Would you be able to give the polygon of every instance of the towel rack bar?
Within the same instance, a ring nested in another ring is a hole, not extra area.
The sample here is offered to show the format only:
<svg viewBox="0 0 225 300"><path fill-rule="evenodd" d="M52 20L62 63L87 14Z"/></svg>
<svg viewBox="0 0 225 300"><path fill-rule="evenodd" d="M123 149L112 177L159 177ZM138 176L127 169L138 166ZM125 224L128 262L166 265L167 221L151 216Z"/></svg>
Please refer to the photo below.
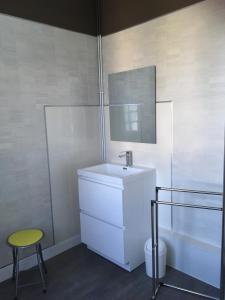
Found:
<svg viewBox="0 0 225 300"><path fill-rule="evenodd" d="M219 192L206 191L194 190L182 189L174 188L160 187L156 187L156 190L161 191L168 191L177 192L188 193L203 194L217 196L223 196L223 193Z"/></svg>
<svg viewBox="0 0 225 300"><path fill-rule="evenodd" d="M183 207L192 208L203 209L219 211L223 211L223 208L219 207L204 206L200 205L188 204L179 203L163 201L152 201L155 203L165 205L174 206Z"/></svg>
<svg viewBox="0 0 225 300"><path fill-rule="evenodd" d="M215 300L219 300L219 298L204 294L200 293L190 290L186 289L176 286L166 283L161 283L161 286L163 286L178 290L188 293L202 297L209 299Z"/></svg>

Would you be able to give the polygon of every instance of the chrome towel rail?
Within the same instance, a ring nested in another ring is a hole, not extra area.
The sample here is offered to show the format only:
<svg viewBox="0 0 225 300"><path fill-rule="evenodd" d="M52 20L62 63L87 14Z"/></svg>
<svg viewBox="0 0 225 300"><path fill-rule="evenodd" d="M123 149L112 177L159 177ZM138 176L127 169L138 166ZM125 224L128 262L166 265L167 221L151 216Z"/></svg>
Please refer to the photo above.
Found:
<svg viewBox="0 0 225 300"><path fill-rule="evenodd" d="M177 192L188 193L203 194L217 196L221 196L224 194L220 192L204 191L197 190L183 189L174 188L162 187L157 187L156 189L159 191L168 191Z"/></svg>
<svg viewBox="0 0 225 300"><path fill-rule="evenodd" d="M159 191L166 191L187 193L196 194L202 194L214 196L222 196L224 193L217 192L203 191L183 189L172 188L162 187L156 187L156 200L151 200L151 222L152 244L152 299L156 299L158 293L161 287L166 287L171 288L188 293L200 296L208 299L219 300L224 300L223 292L221 292L220 298L218 298L208 295L200 293L170 284L165 282L159 281L159 264L158 241L158 205L167 205L187 208L204 209L218 211L225 213L223 207L219 207L209 206L190 204L161 201L158 200L159 196ZM223 279L221 275L222 280L221 281L221 285L220 289L222 290L225 284L225 276ZM221 274L222 272L222 262L221 264ZM222 245L223 248L223 242Z"/></svg>

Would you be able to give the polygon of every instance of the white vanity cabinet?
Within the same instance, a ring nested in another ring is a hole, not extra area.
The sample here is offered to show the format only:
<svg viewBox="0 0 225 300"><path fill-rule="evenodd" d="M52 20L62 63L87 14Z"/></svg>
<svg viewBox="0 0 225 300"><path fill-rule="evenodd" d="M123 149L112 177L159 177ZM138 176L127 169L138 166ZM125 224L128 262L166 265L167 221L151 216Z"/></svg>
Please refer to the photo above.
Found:
<svg viewBox="0 0 225 300"><path fill-rule="evenodd" d="M150 201L155 198L155 169L133 168L125 168L119 165L104 164L97 166L78 170L81 232L81 240L92 250L129 271L131 271L144 262L144 246L145 242L150 235Z"/></svg>

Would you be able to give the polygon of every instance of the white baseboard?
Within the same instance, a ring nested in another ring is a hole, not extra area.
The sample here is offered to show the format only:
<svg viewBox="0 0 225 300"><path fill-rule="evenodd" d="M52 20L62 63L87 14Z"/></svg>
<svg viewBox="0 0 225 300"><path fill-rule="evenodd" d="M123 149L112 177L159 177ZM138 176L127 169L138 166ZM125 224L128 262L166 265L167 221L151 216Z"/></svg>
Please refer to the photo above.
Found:
<svg viewBox="0 0 225 300"><path fill-rule="evenodd" d="M43 250L43 255L45 260L47 260L81 243L81 240L80 235L76 235L76 236L52 246ZM20 270L26 270L31 268L37 264L36 258L35 254L21 260L20 263ZM7 266L0 269L0 282L4 281L12 277L12 272L13 266L12 264Z"/></svg>
<svg viewBox="0 0 225 300"><path fill-rule="evenodd" d="M160 235L167 244L168 252L167 264L174 268L183 272L191 276L209 284L218 288L220 284L220 259L221 251L220 247L206 243L201 241L195 240L190 237L174 232L160 228Z"/></svg>

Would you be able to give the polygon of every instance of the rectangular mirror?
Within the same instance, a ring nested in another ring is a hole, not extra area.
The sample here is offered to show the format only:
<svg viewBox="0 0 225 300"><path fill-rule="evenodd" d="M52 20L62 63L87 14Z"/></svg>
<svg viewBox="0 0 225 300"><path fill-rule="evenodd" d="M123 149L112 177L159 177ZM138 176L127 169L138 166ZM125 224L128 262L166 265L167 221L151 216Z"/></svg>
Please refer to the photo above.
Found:
<svg viewBox="0 0 225 300"><path fill-rule="evenodd" d="M123 141L156 144L156 66L151 66L147 67L118 73L110 74L108 78L109 84L109 100L110 124L111 140L116 141Z"/></svg>

